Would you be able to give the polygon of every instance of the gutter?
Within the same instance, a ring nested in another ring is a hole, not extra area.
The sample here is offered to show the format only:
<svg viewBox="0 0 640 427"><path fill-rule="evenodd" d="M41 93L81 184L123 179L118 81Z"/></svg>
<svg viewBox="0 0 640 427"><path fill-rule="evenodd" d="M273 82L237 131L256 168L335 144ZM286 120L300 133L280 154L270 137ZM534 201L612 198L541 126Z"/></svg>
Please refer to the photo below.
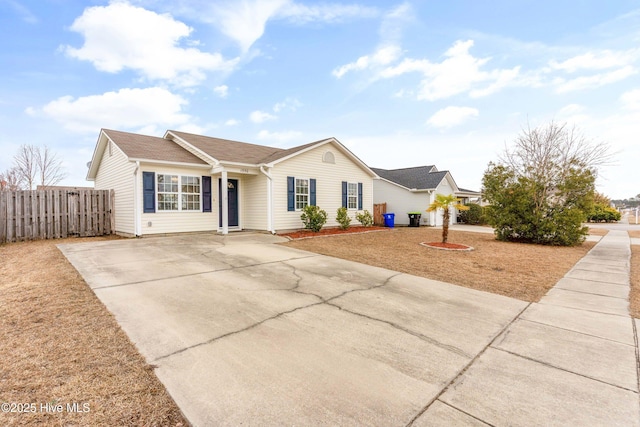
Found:
<svg viewBox="0 0 640 427"><path fill-rule="evenodd" d="M138 182L138 174L140 167L140 161L135 161L135 169L133 174L134 178L134 234L137 238L141 236L141 217L139 214L139 205Z"/></svg>
<svg viewBox="0 0 640 427"><path fill-rule="evenodd" d="M260 165L259 169L261 173L265 175L268 179L267 186L267 231L268 231L275 235L276 233L273 226L273 198L272 193L273 179L270 173L264 169L264 165Z"/></svg>

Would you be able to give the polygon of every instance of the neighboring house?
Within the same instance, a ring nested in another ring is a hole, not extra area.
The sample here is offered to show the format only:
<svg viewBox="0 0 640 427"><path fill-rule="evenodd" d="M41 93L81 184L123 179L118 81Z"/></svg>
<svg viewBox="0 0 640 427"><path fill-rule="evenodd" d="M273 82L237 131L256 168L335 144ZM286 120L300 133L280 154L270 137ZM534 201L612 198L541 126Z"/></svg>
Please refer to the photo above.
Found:
<svg viewBox="0 0 640 427"><path fill-rule="evenodd" d="M374 204L386 203L387 212L395 214L395 223L401 225L409 225L408 212L421 212L421 223L427 225L442 225L443 212L426 212L426 210L435 199L435 194L454 194L462 199L462 204L481 197L481 193L462 189L458 187L449 171L438 171L434 165L424 166L389 170L376 168L371 169L380 177L374 181ZM455 224L457 215L454 208L451 213L451 222Z"/></svg>
<svg viewBox="0 0 640 427"><path fill-rule="evenodd" d="M345 205L353 219L357 211L372 210L374 173L334 137L287 149L263 146L168 130L162 138L104 129L100 132L86 179L95 182L95 189L115 189L115 229L118 234L131 236L183 232L216 231L226 234L230 231L248 229L274 232L303 228L300 217L302 208L309 204L321 206L328 214L327 226L335 226L336 209Z"/></svg>

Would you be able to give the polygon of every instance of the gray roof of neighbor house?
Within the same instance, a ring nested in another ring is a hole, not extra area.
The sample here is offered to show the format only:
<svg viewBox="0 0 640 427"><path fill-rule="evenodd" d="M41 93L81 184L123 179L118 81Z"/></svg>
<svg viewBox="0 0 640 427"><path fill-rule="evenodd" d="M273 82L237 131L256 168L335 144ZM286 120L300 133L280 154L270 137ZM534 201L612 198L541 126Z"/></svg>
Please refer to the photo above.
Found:
<svg viewBox="0 0 640 427"><path fill-rule="evenodd" d="M207 165L207 163L201 159L178 145L174 142L163 138L149 136L119 131L103 129L103 131L129 158L176 162Z"/></svg>
<svg viewBox="0 0 640 427"><path fill-rule="evenodd" d="M326 140L326 139L295 147L288 149L284 149L254 144L223 139L170 130L167 132L175 135L192 145L211 157L220 161L226 161L250 164L256 164L269 163L295 153Z"/></svg>
<svg viewBox="0 0 640 427"><path fill-rule="evenodd" d="M409 189L416 189L420 190L435 189L445 177L448 171L441 171L431 172L434 168L433 164L428 166L423 166L390 170L375 168L371 168L376 174L382 178L400 185Z"/></svg>

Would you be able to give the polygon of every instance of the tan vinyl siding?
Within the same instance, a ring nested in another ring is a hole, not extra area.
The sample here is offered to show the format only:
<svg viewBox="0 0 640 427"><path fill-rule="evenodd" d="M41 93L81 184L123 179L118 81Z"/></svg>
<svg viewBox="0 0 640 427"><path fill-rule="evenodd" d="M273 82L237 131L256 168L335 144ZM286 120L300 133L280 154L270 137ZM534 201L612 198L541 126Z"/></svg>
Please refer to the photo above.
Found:
<svg viewBox="0 0 640 427"><path fill-rule="evenodd" d="M169 212L157 210L157 204L156 202L156 213L141 213L141 233L143 235L188 232L211 231L217 231L218 227L217 198L217 179L213 176L212 181L213 202L212 200L212 212L192 211L187 211ZM168 174L184 176L195 176L200 177L209 175L209 169L193 168L185 168L141 163L140 170L138 176L138 196L140 212L143 212L142 172L156 172L156 201L157 199L157 174Z"/></svg>
<svg viewBox="0 0 640 427"><path fill-rule="evenodd" d="M374 180L373 186L374 190L374 204L387 203L386 212L395 214L394 223L400 225L408 225L409 221L408 212L422 212L421 223L426 225L430 224L429 218L430 214L425 211L429 207L431 195L427 192L413 192L383 180Z"/></svg>
<svg viewBox="0 0 640 427"><path fill-rule="evenodd" d="M107 189L113 189L115 194L115 231L120 234L131 235L135 235L134 204L134 177L135 163L129 161L123 152L114 144L109 141L106 147L99 166L94 185L96 189L102 190Z"/></svg>
<svg viewBox="0 0 640 427"><path fill-rule="evenodd" d="M274 193L274 225L276 230L298 229L304 227L300 218L301 211L287 211L287 177L292 176L300 178L316 179L317 205L328 213L326 226L337 226L335 219L337 209L342 206L342 181L363 184L363 210L373 211L372 194L372 177L332 144L325 144L314 149L291 158L275 165L272 172ZM325 151L331 151L335 158L335 163L326 163L322 161ZM356 210L348 210L354 224L358 224L355 217Z"/></svg>
<svg viewBox="0 0 640 427"><path fill-rule="evenodd" d="M267 217L268 213L267 208L267 187L268 179L261 173L258 175L244 175L240 178L241 198L241 223L245 229L254 230L268 230Z"/></svg>

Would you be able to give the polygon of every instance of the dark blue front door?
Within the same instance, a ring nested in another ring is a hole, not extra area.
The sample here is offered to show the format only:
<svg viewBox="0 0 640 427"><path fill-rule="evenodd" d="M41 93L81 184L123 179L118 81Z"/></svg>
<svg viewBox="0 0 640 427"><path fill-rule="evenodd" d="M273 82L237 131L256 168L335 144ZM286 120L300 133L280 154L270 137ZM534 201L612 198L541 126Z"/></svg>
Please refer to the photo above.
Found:
<svg viewBox="0 0 640 427"><path fill-rule="evenodd" d="M228 227L237 227L239 224L238 199L238 179L227 179L228 209ZM222 200L223 200L221 187L222 181L221 179L218 180L219 198L219 224L222 228Z"/></svg>

